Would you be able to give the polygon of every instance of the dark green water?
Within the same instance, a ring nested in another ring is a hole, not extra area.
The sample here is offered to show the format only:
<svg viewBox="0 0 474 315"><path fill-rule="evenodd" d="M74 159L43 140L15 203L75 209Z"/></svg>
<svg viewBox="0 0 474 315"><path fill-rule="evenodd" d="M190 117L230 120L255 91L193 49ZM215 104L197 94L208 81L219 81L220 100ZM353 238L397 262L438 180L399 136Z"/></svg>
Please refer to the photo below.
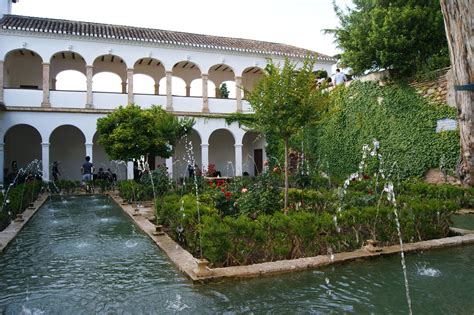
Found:
<svg viewBox="0 0 474 315"><path fill-rule="evenodd" d="M243 314L407 314L407 305L399 256L363 261L311 271L265 278L203 285L193 285L171 265L162 253L147 237L140 233L115 204L104 197L75 197L46 203L16 239L0 257L0 314ZM474 314L474 245L407 255L407 264L414 314Z"/></svg>
<svg viewBox="0 0 474 315"><path fill-rule="evenodd" d="M452 215L451 218L453 222L453 226L457 228L467 229L470 230L474 230L474 214L465 214L461 215Z"/></svg>

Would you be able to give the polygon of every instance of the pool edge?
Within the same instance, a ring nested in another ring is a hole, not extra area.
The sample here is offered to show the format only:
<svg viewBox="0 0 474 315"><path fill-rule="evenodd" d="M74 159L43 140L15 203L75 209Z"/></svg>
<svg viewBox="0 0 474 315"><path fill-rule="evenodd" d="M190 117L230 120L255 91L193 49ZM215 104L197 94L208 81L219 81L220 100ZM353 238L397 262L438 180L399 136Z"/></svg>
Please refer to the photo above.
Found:
<svg viewBox="0 0 474 315"><path fill-rule="evenodd" d="M189 252L184 249L167 235L154 235L157 227L141 214L140 208L136 212L136 208L129 204L124 204L118 195L111 195L112 198L142 231L146 234L157 244L176 267L195 283L202 283L225 280L252 278L281 274L318 268L335 264L340 264L361 259L367 259L390 255L394 255L400 253L400 245L394 245L377 248L377 251L371 252L364 249L360 249L350 252L337 253L332 256L328 255L321 255L290 260L284 260L241 266L236 266L216 268L211 269L206 267L203 269L198 269L198 259L192 256ZM406 243L402 246L405 253L465 245L474 244L474 231L469 230L457 231L457 232L466 234L461 235L412 243Z"/></svg>

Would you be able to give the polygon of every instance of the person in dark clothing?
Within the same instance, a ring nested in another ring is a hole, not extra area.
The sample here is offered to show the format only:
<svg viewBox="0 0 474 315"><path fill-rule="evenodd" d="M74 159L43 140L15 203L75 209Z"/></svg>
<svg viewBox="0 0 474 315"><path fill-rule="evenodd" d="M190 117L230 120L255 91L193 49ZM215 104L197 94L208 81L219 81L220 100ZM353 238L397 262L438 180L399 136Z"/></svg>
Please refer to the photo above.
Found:
<svg viewBox="0 0 474 315"><path fill-rule="evenodd" d="M52 171L52 176L54 181L58 181L59 176L60 174L58 166L58 162L56 161L53 162Z"/></svg>
<svg viewBox="0 0 474 315"><path fill-rule="evenodd" d="M114 182L117 181L117 176L116 174L112 172L110 168L108 168L106 173L108 181L110 182Z"/></svg>
<svg viewBox="0 0 474 315"><path fill-rule="evenodd" d="M97 179L106 179L107 177L106 173L103 170L103 168L99 168L99 170L97 174Z"/></svg>
<svg viewBox="0 0 474 315"><path fill-rule="evenodd" d="M90 157L88 156L85 157L86 162L82 164L81 170L83 182L88 182L92 180L93 168L93 163L90 162Z"/></svg>
<svg viewBox="0 0 474 315"><path fill-rule="evenodd" d="M189 178L193 178L195 173L195 170L191 164L188 164L188 167L187 167Z"/></svg>

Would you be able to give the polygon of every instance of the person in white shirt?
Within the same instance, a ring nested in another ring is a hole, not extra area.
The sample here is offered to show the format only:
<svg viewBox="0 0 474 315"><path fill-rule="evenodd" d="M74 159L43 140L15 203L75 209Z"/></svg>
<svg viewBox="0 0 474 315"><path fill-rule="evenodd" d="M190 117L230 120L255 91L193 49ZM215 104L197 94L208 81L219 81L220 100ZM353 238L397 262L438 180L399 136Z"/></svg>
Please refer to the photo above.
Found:
<svg viewBox="0 0 474 315"><path fill-rule="evenodd" d="M340 68L336 69L336 73L334 77L334 85L336 86L342 84L346 81L346 78L344 73L340 72Z"/></svg>

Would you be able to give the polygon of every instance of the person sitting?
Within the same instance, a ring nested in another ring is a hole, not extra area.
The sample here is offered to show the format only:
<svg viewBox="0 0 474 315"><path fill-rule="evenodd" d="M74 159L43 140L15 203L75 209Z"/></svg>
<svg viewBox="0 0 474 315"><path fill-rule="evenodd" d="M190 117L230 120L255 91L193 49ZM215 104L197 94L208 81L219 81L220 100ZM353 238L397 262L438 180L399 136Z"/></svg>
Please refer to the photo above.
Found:
<svg viewBox="0 0 474 315"><path fill-rule="evenodd" d="M97 179L102 180L107 178L107 177L104 171L103 172L103 168L99 168L99 170L96 176Z"/></svg>

